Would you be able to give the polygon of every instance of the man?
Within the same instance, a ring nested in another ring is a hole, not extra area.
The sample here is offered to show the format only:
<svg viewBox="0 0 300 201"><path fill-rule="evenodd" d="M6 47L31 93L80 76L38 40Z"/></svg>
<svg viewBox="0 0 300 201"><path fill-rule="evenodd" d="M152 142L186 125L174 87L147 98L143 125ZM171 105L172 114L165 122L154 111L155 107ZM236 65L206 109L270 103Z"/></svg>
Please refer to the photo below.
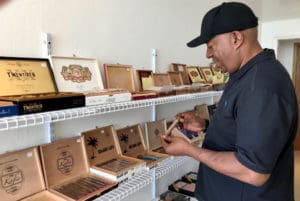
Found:
<svg viewBox="0 0 300 201"><path fill-rule="evenodd" d="M200 36L188 43L188 47L195 47L205 43L207 44L206 56L224 71L229 72L230 78L219 102L217 110L208 126L202 148L191 145L181 138L177 137L162 137L162 144L168 153L174 155L186 155L200 161L195 196L201 201L294 201L293 181L294 167L293 142L296 134L297 126L297 103L293 85L285 68L275 58L273 50L262 49L257 39L257 27L258 21L252 10L245 4L234 2L228 2L211 9L203 18ZM189 113L184 113L177 115L182 119L185 128L194 131L200 131L206 129L206 121Z"/></svg>

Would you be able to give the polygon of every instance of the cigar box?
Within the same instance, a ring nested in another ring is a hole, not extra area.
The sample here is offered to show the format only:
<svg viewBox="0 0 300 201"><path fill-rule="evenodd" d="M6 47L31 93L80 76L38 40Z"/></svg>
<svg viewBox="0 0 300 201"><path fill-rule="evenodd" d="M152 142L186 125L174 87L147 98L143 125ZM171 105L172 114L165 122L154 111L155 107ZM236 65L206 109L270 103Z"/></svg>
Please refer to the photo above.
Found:
<svg viewBox="0 0 300 201"><path fill-rule="evenodd" d="M187 65L185 64L175 63L171 63L170 66L171 71L176 71L181 72L182 77L183 81L183 82L184 85L188 85L192 83L190 82L188 73L187 69Z"/></svg>
<svg viewBox="0 0 300 201"><path fill-rule="evenodd" d="M154 85L152 75L152 71L150 70L136 70L136 77L138 89L138 91L144 91L144 89L151 87L155 86Z"/></svg>
<svg viewBox="0 0 300 201"><path fill-rule="evenodd" d="M170 80L172 85L179 86L184 85L181 73L179 72L174 71L170 71L168 72Z"/></svg>
<svg viewBox="0 0 300 201"><path fill-rule="evenodd" d="M0 74L1 78L0 85L0 100L13 102L17 106L18 114L25 114L48 111L71 108L77 107L81 107L85 105L84 95L80 93L75 93L67 92L61 93L57 91L57 89L50 66L49 60L44 58L24 58L4 57L0 57Z"/></svg>
<svg viewBox="0 0 300 201"><path fill-rule="evenodd" d="M166 154L166 153L163 147L162 148L161 140L160 136L165 134L166 130L166 120L164 119L156 121L148 122L145 123L145 134L146 143L148 147L148 149L152 151Z"/></svg>
<svg viewBox="0 0 300 201"><path fill-rule="evenodd" d="M122 155L120 149L115 131L113 126L105 126L107 127L98 128L91 130L83 132L82 135L84 137L84 141L88 160L90 165L90 171L96 174L117 182L122 182L128 179L137 173L145 169L145 162L141 160L134 158Z"/></svg>
<svg viewBox="0 0 300 201"><path fill-rule="evenodd" d="M198 67L196 66L191 66L187 67L188 74L190 79L192 83L202 83L206 82L206 81L202 74L200 74L199 70L198 72Z"/></svg>
<svg viewBox="0 0 300 201"><path fill-rule="evenodd" d="M126 89L104 89L100 71L97 60L90 58L68 57L55 56L51 56L50 59L53 72L56 81L57 87L59 92L79 92L85 94L85 102L87 106L100 104L111 103L116 102L127 101L131 100L131 93Z"/></svg>
<svg viewBox="0 0 300 201"><path fill-rule="evenodd" d="M186 195L190 196L194 196L194 192L195 192L196 185L195 183L191 183L180 180L179 180L175 181L175 182L168 186L168 190L172 191Z"/></svg>
<svg viewBox="0 0 300 201"><path fill-rule="evenodd" d="M18 114L18 110L17 105L16 105L9 101L0 101L0 117L6 117L16 115Z"/></svg>
<svg viewBox="0 0 300 201"><path fill-rule="evenodd" d="M0 155L0 169L1 181L0 194L1 200L10 201L20 200L25 201L36 201L40 200L47 201L64 201L64 199L46 190L46 188L41 165L38 151L37 147L33 147Z"/></svg>
<svg viewBox="0 0 300 201"><path fill-rule="evenodd" d="M131 65L111 64L104 64L104 70L106 87L109 88L123 88L128 89L129 92L134 93L135 91L134 81L133 76L133 69Z"/></svg>
<svg viewBox="0 0 300 201"><path fill-rule="evenodd" d="M81 201L96 197L108 191L117 186L117 183L90 172L84 145L84 141L82 137L74 137L67 139L61 140L46 144L40 146L41 157L44 171L47 188L52 192L68 200L77 201Z"/></svg>
<svg viewBox="0 0 300 201"><path fill-rule="evenodd" d="M158 201L189 201L192 199L188 196L183 194L168 190L169 191L167 191L160 195L160 200Z"/></svg>
<svg viewBox="0 0 300 201"><path fill-rule="evenodd" d="M200 105L196 105L195 108L195 114L200 117L204 119L210 120L210 116L209 112L208 107L206 104L202 104Z"/></svg>
<svg viewBox="0 0 300 201"><path fill-rule="evenodd" d="M213 73L210 67L198 67L199 71L205 80L206 83L212 83L213 81Z"/></svg>
<svg viewBox="0 0 300 201"><path fill-rule="evenodd" d="M198 172L190 172L186 174L180 179L183 181L190 183L196 183L198 174L196 173Z"/></svg>
<svg viewBox="0 0 300 201"><path fill-rule="evenodd" d="M153 87L149 87L144 90L148 90L155 91L158 95L159 96L166 96L175 95L175 91L172 89L174 89L174 85L172 85L169 75L166 73L152 73L153 82L154 86Z"/></svg>
<svg viewBox="0 0 300 201"><path fill-rule="evenodd" d="M122 154L128 156L144 160L146 162L146 166L149 168L153 168L154 167L163 161L168 158L168 155L150 151L147 149L144 141L142 132L141 128L139 124L135 124L137 125L134 125L123 128L117 130L117 134L118 140Z"/></svg>

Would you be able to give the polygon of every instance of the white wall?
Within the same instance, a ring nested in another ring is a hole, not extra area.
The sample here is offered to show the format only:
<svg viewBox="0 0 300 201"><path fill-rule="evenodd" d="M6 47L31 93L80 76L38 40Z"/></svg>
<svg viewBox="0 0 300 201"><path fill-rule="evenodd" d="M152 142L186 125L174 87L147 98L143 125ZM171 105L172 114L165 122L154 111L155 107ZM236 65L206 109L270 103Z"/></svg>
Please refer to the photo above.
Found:
<svg viewBox="0 0 300 201"><path fill-rule="evenodd" d="M106 63L115 63L130 64L137 68L151 68L151 49L155 47L158 51L158 71L165 72L171 62L178 62L193 65L206 65L210 62L205 57L205 45L198 48L187 48L185 44L199 34L202 17L208 10L223 1L220 0L200 1L196 0L14 0L0 10L0 22L1 26L0 37L0 55L7 56L42 57L41 33L46 32L52 35L52 55L69 56L74 54L81 57L88 57L97 58L100 64ZM248 0L250 6L255 6L255 0Z"/></svg>

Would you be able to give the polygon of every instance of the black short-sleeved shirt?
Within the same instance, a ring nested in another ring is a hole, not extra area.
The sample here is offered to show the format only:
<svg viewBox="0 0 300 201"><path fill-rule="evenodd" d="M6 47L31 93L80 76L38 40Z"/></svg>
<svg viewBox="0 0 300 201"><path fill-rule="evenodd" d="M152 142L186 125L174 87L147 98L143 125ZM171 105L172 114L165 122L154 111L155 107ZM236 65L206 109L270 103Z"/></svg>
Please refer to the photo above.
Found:
<svg viewBox="0 0 300 201"><path fill-rule="evenodd" d="M200 163L196 191L196 197L201 201L294 201L294 191L293 181L294 167L293 142L296 134L297 124L297 103L293 85L287 72L280 62L276 60L273 50L265 49L248 62L236 72L230 75L230 79L226 86L216 111L208 128L203 147L211 150L220 151L233 151L238 161L245 166L259 173L267 173L271 174L270 178L264 185L257 187L244 183L219 173Z"/></svg>

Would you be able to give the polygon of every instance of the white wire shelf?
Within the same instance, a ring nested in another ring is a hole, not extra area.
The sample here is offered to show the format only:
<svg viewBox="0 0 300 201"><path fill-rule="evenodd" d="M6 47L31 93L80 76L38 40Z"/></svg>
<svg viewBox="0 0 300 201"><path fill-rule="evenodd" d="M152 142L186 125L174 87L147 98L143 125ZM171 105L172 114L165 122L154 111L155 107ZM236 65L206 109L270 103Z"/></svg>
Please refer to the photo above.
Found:
<svg viewBox="0 0 300 201"><path fill-rule="evenodd" d="M173 157L173 158L168 160L155 168L155 178L156 180L161 178L167 174L174 172L177 168L185 164L188 160L188 158L186 157Z"/></svg>
<svg viewBox="0 0 300 201"><path fill-rule="evenodd" d="M137 192L144 187L153 182L153 179L151 171L144 171L140 173L131 178L127 181L123 183L120 184L117 188L113 190L94 200L95 201L118 201L124 199L134 193Z"/></svg>
<svg viewBox="0 0 300 201"><path fill-rule="evenodd" d="M74 119L115 112L134 109L152 106L171 103L179 102L198 99L210 97L218 97L223 93L220 91L210 91L208 92L204 92L172 96L162 97L150 99L122 102L83 107L71 109L62 110L33 114L8 117L0 118L0 131L8 130L27 127L56 122Z"/></svg>

